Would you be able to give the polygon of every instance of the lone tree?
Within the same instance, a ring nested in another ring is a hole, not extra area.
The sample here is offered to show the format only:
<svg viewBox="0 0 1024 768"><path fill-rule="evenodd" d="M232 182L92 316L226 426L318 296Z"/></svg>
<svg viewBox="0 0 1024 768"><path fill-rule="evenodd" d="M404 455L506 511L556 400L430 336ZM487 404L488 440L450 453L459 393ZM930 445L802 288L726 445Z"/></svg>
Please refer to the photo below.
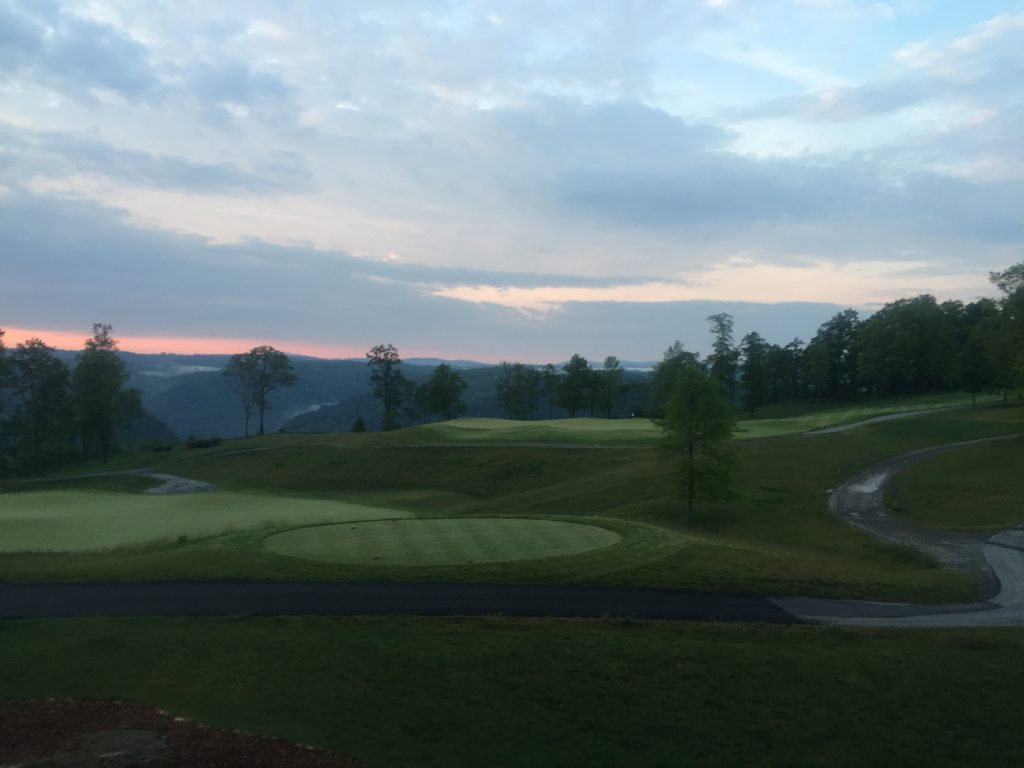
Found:
<svg viewBox="0 0 1024 768"><path fill-rule="evenodd" d="M375 395L382 403L384 409L383 428L386 431L394 429L398 426L398 415L404 392L403 388L405 379L398 367L402 362L395 346L391 344L382 344L373 347L366 355L367 363L371 370L370 378Z"/></svg>
<svg viewBox="0 0 1024 768"><path fill-rule="evenodd" d="M438 365L423 386L422 391L425 410L440 417L445 420L450 420L464 413L467 405L461 397L468 386L461 375L447 364Z"/></svg>
<svg viewBox="0 0 1024 768"><path fill-rule="evenodd" d="M699 497L709 499L722 498L731 491L733 460L724 443L731 437L735 424L734 410L724 397L717 382L695 367L686 367L679 373L660 425L665 435L667 450L679 459L681 464L681 479L687 502L687 514L692 516L694 500Z"/></svg>
<svg viewBox="0 0 1024 768"><path fill-rule="evenodd" d="M256 346L248 352L233 355L225 368L224 373L237 379L237 388L245 415L245 436L249 437L249 421L254 411L258 413L259 419L258 435L265 435L265 413L271 406L269 399L270 394L280 388L293 385L297 380L290 360L287 355L271 346Z"/></svg>
<svg viewBox="0 0 1024 768"><path fill-rule="evenodd" d="M117 430L129 426L134 418L142 414L141 397L138 389L125 389L128 376L123 363L116 354L117 343L112 334L113 326L105 324L93 324L93 337L85 341L85 348L79 355L72 373L71 386L84 453L88 453L87 447L93 440L98 445L102 461L106 463L113 447Z"/></svg>

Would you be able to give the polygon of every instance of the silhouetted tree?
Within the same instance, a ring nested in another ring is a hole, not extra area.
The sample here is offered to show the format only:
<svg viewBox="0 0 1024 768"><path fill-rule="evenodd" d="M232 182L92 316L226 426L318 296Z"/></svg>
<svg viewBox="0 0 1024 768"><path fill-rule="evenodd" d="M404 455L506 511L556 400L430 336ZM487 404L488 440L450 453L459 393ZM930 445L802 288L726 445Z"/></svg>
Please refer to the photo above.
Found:
<svg viewBox="0 0 1024 768"><path fill-rule="evenodd" d="M579 409L583 407L586 402L591 385L593 372L587 360L576 353L563 367L564 375L562 379L557 401L558 405L568 411L571 418L576 416Z"/></svg>
<svg viewBox="0 0 1024 768"><path fill-rule="evenodd" d="M741 340L741 363L740 372L743 389L744 403L751 416L755 416L755 409L768 402L770 381L769 374L769 344L756 332L750 332Z"/></svg>
<svg viewBox="0 0 1024 768"><path fill-rule="evenodd" d="M819 373L817 365L822 364L825 383L819 393L829 397L849 397L856 393L858 381L858 359L855 345L859 322L858 313L851 308L838 313L822 325L808 346L809 364L815 367L814 374ZM816 380L816 375L811 377L809 366L809 377Z"/></svg>
<svg viewBox="0 0 1024 768"><path fill-rule="evenodd" d="M14 438L17 464L20 472L31 473L43 469L59 460L72 430L71 396L69 387L70 375L68 367L54 354L54 350L36 337L17 345L8 357L9 373L8 382L14 394L15 408L10 425Z"/></svg>
<svg viewBox="0 0 1024 768"><path fill-rule="evenodd" d="M972 405L976 404L977 395L993 386L995 379L987 347L988 341L985 337L986 326L982 323L974 328L960 353L958 360L958 380L962 388L972 395Z"/></svg>
<svg viewBox="0 0 1024 768"><path fill-rule="evenodd" d="M373 347L366 355L367 363L371 370L370 379L376 397L381 401L384 411L382 427L386 431L394 429L398 426L398 416L404 392L403 383L406 379L398 368L403 363L396 348L393 344L382 344Z"/></svg>
<svg viewBox="0 0 1024 768"><path fill-rule="evenodd" d="M541 373L531 366L520 363L501 362L500 367L500 376L496 386L496 395L506 415L506 418L518 420L528 420L534 415L541 381Z"/></svg>
<svg viewBox="0 0 1024 768"><path fill-rule="evenodd" d="M793 400L803 396L803 370L802 366L803 350L803 342L799 339L795 339L783 347L774 344L769 346L767 356L768 378L768 387L767 396L768 402L781 402Z"/></svg>
<svg viewBox="0 0 1024 768"><path fill-rule="evenodd" d="M602 385L602 400L606 410L606 417L609 419L613 418L616 403L624 390L622 382L624 372L616 356L607 356L604 361L599 381Z"/></svg>
<svg viewBox="0 0 1024 768"><path fill-rule="evenodd" d="M739 352L733 345L733 317L727 313L720 313L707 317L714 339L712 346L712 352L707 361L707 366L712 378L718 383L720 390L731 405L736 403L736 383Z"/></svg>
<svg viewBox="0 0 1024 768"><path fill-rule="evenodd" d="M699 354L685 350L680 340L676 340L665 352L662 360L656 365L653 373L651 391L651 413L656 416L662 415L672 393L676 380L685 368L694 367L700 367Z"/></svg>
<svg viewBox="0 0 1024 768"><path fill-rule="evenodd" d="M290 360L287 355L271 346L262 345L252 348L249 352L233 355L226 367L224 373L237 378L239 392L246 418L246 435L248 436L249 417L254 410L258 415L259 421L258 435L265 435L265 412L271 408L269 397L271 393L282 387L292 386L297 380Z"/></svg>
<svg viewBox="0 0 1024 768"><path fill-rule="evenodd" d="M1005 295L1000 299L998 316L985 324L989 360L995 387L1002 391L1005 403L1010 392L1024 390L1024 261L1003 271L990 273L990 279Z"/></svg>
<svg viewBox="0 0 1024 768"><path fill-rule="evenodd" d="M543 392L547 406L547 419L553 418L553 410L556 403L557 395L560 383L560 377L556 367L552 364L548 362L540 372L540 387Z"/></svg>
<svg viewBox="0 0 1024 768"><path fill-rule="evenodd" d="M425 410L429 413L435 414L445 420L450 420L465 412L466 405L462 398L467 386L461 375L447 364L440 364L432 373L424 385L423 389Z"/></svg>
<svg viewBox="0 0 1024 768"><path fill-rule="evenodd" d="M72 375L72 388L75 409L84 453L88 455L88 445L93 442L98 445L103 463L107 463L110 452L114 448L117 431L131 425L132 420L142 414L141 396L138 390L125 388L128 378L124 365L117 354L117 343L112 334L112 325L93 324L93 337L86 340L84 350L79 353Z"/></svg>
<svg viewBox="0 0 1024 768"><path fill-rule="evenodd" d="M9 367L7 357L7 350L4 341L5 331L0 327L0 417L2 417L4 411L6 391L9 387ZM0 427L2 427L2 422L0 422ZM0 446L1 451L3 446Z"/></svg>
<svg viewBox="0 0 1024 768"><path fill-rule="evenodd" d="M405 378L402 382L402 412L410 424L419 424L426 421L427 413L424 386Z"/></svg>
<svg viewBox="0 0 1024 768"><path fill-rule="evenodd" d="M902 299L889 303L861 324L857 332L855 347L859 358L860 373L864 382L876 394L901 396L909 394L935 391L947 388L952 384L956 352L947 315L931 295L922 295L914 298Z"/></svg>

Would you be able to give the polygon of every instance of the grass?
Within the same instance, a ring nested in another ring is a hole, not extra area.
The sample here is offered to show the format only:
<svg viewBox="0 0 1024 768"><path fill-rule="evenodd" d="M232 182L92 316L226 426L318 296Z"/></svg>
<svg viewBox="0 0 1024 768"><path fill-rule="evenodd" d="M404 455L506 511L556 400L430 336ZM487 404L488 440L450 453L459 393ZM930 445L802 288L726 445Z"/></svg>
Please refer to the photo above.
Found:
<svg viewBox="0 0 1024 768"><path fill-rule="evenodd" d="M949 454L941 454L905 470L891 483L887 497L887 504L901 516L919 524L935 527L968 530L998 530L1024 522L1024 474L1020 471L1024 465L1024 436L1012 440L980 445Z"/></svg>
<svg viewBox="0 0 1024 768"><path fill-rule="evenodd" d="M546 520L498 518L458 518L451 519L391 520L298 528L267 537L262 543L265 548L282 555L334 562L357 563L368 565L421 566L499 562L577 554L616 544L621 537L612 531L596 526Z"/></svg>
<svg viewBox="0 0 1024 768"><path fill-rule="evenodd" d="M342 502L221 492L172 495L147 495L100 491L47 490L14 494L4 497L0 510L0 524L4 533L0 541L0 552L29 552L33 551L74 552L140 546L162 541L183 541L234 531L305 524L406 516L405 512Z"/></svg>
<svg viewBox="0 0 1024 768"><path fill-rule="evenodd" d="M661 429L648 419L606 419L582 418L533 421L522 421L488 418L464 418L416 428L407 432L411 440L430 442L498 443L519 442L618 445L636 445L649 444L661 437ZM854 406L847 405L771 418L764 416L738 420L735 438L742 440L792 435L826 427L857 422L882 415L971 405L971 396L961 394L925 396L898 401L875 401ZM996 401L993 397L979 399L983 403ZM764 415L774 412L766 409Z"/></svg>
<svg viewBox="0 0 1024 768"><path fill-rule="evenodd" d="M717 766L721 765L878 766L1014 765L1024 748L1017 701L1024 681L1022 630L898 631L623 621L371 618L235 618L217 619L94 619L0 622L0 673L0 698L128 698L211 724L316 744L379 766ZM172 452L167 471L219 483L222 492L164 499L184 504L235 498L239 520L228 522L224 504L207 511L210 524L251 524L267 510L354 508L374 517L408 515L398 526L428 523L440 515L473 526L484 516L586 523L619 536L619 543L577 554L507 562L410 566L326 562L274 554L263 545L285 529L276 522L230 533L97 551L0 554L0 579L272 578L277 579L403 579L635 584L717 590L919 600L966 599L975 587L966 577L942 571L918 553L881 543L828 514L826 492L869 463L913 448L1024 430L1024 408L981 408L938 413L820 437L769 437L735 445L741 476L735 499L702 506L695 519L681 518L671 462L659 452L626 438L606 449L566 448L523 437L459 447L465 440L426 430L381 435L281 436L230 442L218 450ZM0 514L46 494L77 493L74 504L53 500L37 513L52 516L45 535L56 538L80 523L138 533L145 515L135 478L127 484L80 480L88 491L59 486L3 487ZM934 458L909 471L925 473L907 496L916 508L921 490L960 467L960 479L948 489L969 498L1023 497L1019 483L1021 440ZM182 509L152 516L154 526L206 520ZM118 456L119 468L148 465L152 456ZM296 528L301 537L340 527Z"/></svg>
<svg viewBox="0 0 1024 768"><path fill-rule="evenodd" d="M375 509L368 517L395 517L394 509L418 518L523 517L596 524L621 536L618 544L582 553L510 562L408 566L331 562L280 556L262 545L267 536L296 525L273 526L183 542L172 541L96 554L15 553L0 556L0 579L164 579L201 578L501 581L638 585L775 594L928 601L972 599L976 586L969 577L941 570L917 551L886 544L848 526L827 511L827 492L870 463L913 448L1022 430L1024 408L987 407L945 411L825 436L769 438L735 444L740 477L735 499L703 505L692 519L682 517L673 463L659 451L630 444L598 450L551 445L495 443L465 446L462 442L410 445L408 431L379 435L273 436L229 443L222 451L188 452L188 462L176 456L168 471L216 483L226 492L255 495L267 504L290 504L293 499L347 503Z"/></svg>
<svg viewBox="0 0 1024 768"><path fill-rule="evenodd" d="M55 479L45 478L0 480L0 497L14 493L36 492L45 490L106 491L113 491L127 493L138 493L150 488L160 485L162 481L145 476L120 474L122 475L109 475Z"/></svg>
<svg viewBox="0 0 1024 768"><path fill-rule="evenodd" d="M537 766L544 767L782 765L839 768L874 766L1002 766L1018 764L1024 740L1019 724L1019 692L1024 685L1024 634L1019 630L881 631L621 621L256 618L250 619L95 619L0 622L0 657L18 662L0 665L0 696L7 698L66 697L135 699L217 727L234 728L319 745L378 767Z"/></svg>

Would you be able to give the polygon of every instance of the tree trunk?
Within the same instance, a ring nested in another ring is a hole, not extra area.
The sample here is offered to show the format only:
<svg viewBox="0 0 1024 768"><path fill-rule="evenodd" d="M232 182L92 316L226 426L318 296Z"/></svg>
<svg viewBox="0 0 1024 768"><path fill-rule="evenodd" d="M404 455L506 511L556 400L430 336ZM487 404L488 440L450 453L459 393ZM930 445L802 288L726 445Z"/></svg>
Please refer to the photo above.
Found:
<svg viewBox="0 0 1024 768"><path fill-rule="evenodd" d="M694 468L693 464L694 446L692 439L688 442L688 489L688 503L687 516L692 519L694 495Z"/></svg>

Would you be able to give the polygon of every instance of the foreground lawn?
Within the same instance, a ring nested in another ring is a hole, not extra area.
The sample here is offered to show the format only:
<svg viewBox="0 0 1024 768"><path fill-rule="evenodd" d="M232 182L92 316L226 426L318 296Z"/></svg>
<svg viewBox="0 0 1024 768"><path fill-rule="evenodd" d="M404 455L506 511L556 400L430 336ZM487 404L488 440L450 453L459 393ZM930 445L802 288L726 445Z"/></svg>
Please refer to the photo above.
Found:
<svg viewBox="0 0 1024 768"><path fill-rule="evenodd" d="M1024 436L1012 440L983 445L931 458L902 472L890 485L887 504L901 516L926 526L968 530L1000 530L1024 521Z"/></svg>
<svg viewBox="0 0 1024 768"><path fill-rule="evenodd" d="M149 703L214 726L236 728L323 746L378 766L467 766L837 766L1005 766L1018 764L1024 740L1019 724L1019 692L1024 684L1024 632L1017 630L922 631L905 632L641 622L296 618L290 619L106 620L0 622L0 657L18 662L0 665L0 696L7 698L62 697L123 698Z"/></svg>

